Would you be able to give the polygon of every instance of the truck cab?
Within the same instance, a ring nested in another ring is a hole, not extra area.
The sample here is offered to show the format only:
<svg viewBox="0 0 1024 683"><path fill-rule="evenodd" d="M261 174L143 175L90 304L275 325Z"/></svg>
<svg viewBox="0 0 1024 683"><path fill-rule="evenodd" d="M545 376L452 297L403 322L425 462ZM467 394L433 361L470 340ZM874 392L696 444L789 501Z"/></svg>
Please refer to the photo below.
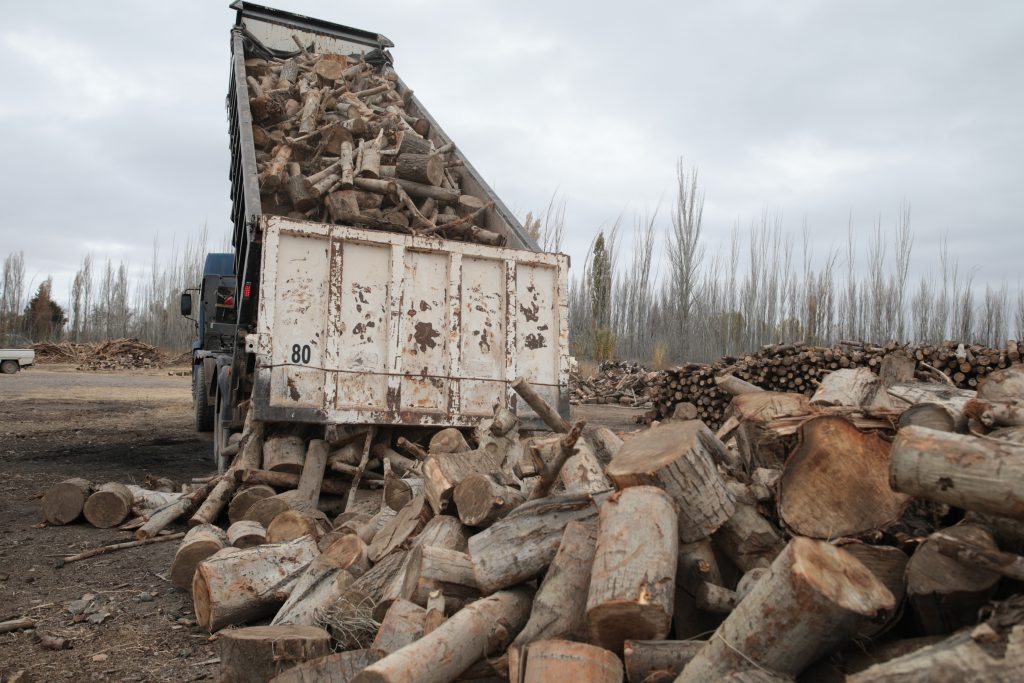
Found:
<svg viewBox="0 0 1024 683"><path fill-rule="evenodd" d="M237 295L233 255L229 253L209 253L206 258L203 276L198 292L198 306L193 300L192 292L186 291L181 295L181 314L195 320L197 333L192 349L192 382L196 431L215 431L217 388L222 372L230 371L237 321L236 299Z"/></svg>

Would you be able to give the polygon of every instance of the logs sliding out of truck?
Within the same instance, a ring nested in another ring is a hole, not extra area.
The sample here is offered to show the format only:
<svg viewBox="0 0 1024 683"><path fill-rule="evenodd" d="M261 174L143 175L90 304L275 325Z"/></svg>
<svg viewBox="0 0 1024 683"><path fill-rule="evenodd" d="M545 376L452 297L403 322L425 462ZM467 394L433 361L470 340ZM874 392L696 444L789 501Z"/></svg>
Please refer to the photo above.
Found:
<svg viewBox="0 0 1024 683"><path fill-rule="evenodd" d="M194 364L197 425L215 425L215 454L225 447L230 432L240 429L247 409L264 422L470 427L492 414L495 404L508 405L528 429L541 423L509 386L516 377L525 377L549 403L568 415L567 256L543 252L393 70L389 40L381 35L237 1L227 103L230 128L233 272L225 272L222 258L209 259L202 294L208 324L232 324L234 333L228 344L200 329ZM191 299L183 297L182 312L191 312Z"/></svg>

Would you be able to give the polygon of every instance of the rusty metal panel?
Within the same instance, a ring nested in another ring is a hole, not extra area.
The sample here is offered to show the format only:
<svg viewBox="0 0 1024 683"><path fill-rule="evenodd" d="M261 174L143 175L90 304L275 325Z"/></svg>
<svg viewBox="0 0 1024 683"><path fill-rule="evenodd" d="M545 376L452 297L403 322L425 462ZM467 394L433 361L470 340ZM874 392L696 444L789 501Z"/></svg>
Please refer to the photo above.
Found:
<svg viewBox="0 0 1024 683"><path fill-rule="evenodd" d="M567 256L540 253L348 227L292 221L281 217L262 217L264 240L258 343L252 345L256 350L257 378L253 404L262 418L342 423L413 424L469 426L491 414L495 402L509 404L529 417L528 408L516 405L508 383L518 375L526 376L553 405L567 411L568 351L566 308Z"/></svg>

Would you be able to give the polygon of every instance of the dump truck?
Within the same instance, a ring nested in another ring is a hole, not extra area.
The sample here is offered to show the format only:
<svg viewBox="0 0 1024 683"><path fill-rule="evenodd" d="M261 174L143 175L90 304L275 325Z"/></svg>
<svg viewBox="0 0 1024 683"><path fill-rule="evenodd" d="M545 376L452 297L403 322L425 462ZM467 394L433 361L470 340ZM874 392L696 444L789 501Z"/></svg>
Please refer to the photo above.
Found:
<svg viewBox="0 0 1024 683"><path fill-rule="evenodd" d="M194 359L203 383L194 394L213 411L216 459L249 410L258 420L318 425L475 426L501 403L518 415L524 428L541 427L540 420L509 386L523 376L548 403L568 417L567 255L543 252L394 70L391 41L382 35L245 2L235 2L236 19L230 35L231 65L227 100L231 156L232 242L233 334L229 345Z"/></svg>

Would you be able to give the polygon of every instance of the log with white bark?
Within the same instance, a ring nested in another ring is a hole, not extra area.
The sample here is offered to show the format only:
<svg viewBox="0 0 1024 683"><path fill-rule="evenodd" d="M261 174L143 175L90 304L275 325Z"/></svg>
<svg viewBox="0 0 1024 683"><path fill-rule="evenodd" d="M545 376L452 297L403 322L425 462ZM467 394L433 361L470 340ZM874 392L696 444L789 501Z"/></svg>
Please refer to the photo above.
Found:
<svg viewBox="0 0 1024 683"><path fill-rule="evenodd" d="M223 530L213 525L203 524L191 528L184 538L175 555L170 568L170 578L173 585L183 591L190 591L196 568L200 563L228 545L229 541Z"/></svg>
<svg viewBox="0 0 1024 683"><path fill-rule="evenodd" d="M761 578L746 597L727 618L685 668L677 679L678 683L694 683L719 680L734 672L746 669L752 664L782 675L796 675L836 644L853 635L866 619L874 618L879 612L893 609L895 605L892 594L853 556L824 542L798 537L793 539L773 563L768 574Z"/></svg>
<svg viewBox="0 0 1024 683"><path fill-rule="evenodd" d="M735 502L714 464L727 459L726 448L701 420L664 424L637 434L624 444L606 468L606 474L620 488L642 485L659 486L668 493L678 508L679 541L686 543L710 536L735 513Z"/></svg>
<svg viewBox="0 0 1024 683"><path fill-rule="evenodd" d="M635 640L629 639L624 642L624 666L628 683L641 683L654 674L673 678L680 673L688 662L696 655L697 651L705 645L705 641L691 640Z"/></svg>
<svg viewBox="0 0 1024 683"><path fill-rule="evenodd" d="M820 416L804 422L798 431L798 446L787 461L779 483L778 504L779 514L784 523L797 534L822 539L856 535L887 528L899 520L910 501L909 496L893 491L889 484L890 443L874 433L862 432L842 416Z"/></svg>
<svg viewBox="0 0 1024 683"><path fill-rule="evenodd" d="M487 527L513 510L526 500L526 495L513 485L514 481L499 472L475 473L462 480L454 489L453 498L460 519L465 525L483 528Z"/></svg>
<svg viewBox="0 0 1024 683"><path fill-rule="evenodd" d="M424 620L424 634L428 634L440 626L446 620L446 600L444 594L439 590L434 590L429 593L426 606L426 612Z"/></svg>
<svg viewBox="0 0 1024 683"><path fill-rule="evenodd" d="M960 389L944 384L917 382L905 382L888 387L887 392L890 396L900 401L914 405L925 403L930 403L943 406L953 415L961 414L968 401L976 397L977 392L970 390Z"/></svg>
<svg viewBox="0 0 1024 683"><path fill-rule="evenodd" d="M125 485L115 482L109 482L99 486L87 499L83 508L83 514L88 522L98 528L108 528L119 525L128 517L132 510L133 496L131 492Z"/></svg>
<svg viewBox="0 0 1024 683"><path fill-rule="evenodd" d="M529 613L532 591L527 587L523 586L499 592L471 603L455 614L433 632L391 654L365 669L353 679L353 683L445 683L454 679L479 659L500 651L526 621Z"/></svg>
<svg viewBox="0 0 1024 683"><path fill-rule="evenodd" d="M976 419L987 428L992 429L1003 427L1015 427L1024 426L1024 400L995 401L991 400L976 399L969 402L965 409L965 413L968 417Z"/></svg>
<svg viewBox="0 0 1024 683"><path fill-rule="evenodd" d="M225 548L199 564L194 575L192 587L193 602L198 623L211 633L229 625L240 624L272 614L288 597L296 574L320 553L312 538L304 537L288 543L263 545L245 549Z"/></svg>
<svg viewBox="0 0 1024 683"><path fill-rule="evenodd" d="M272 683L322 683L327 680L333 683L350 683L356 674L380 658L376 653L368 649L358 649L331 654L301 663L288 669L271 680Z"/></svg>
<svg viewBox="0 0 1024 683"><path fill-rule="evenodd" d="M42 509L44 518L47 523L57 525L63 525L74 521L82 514L84 506L92 490L92 486L87 480L80 478L72 478L51 486L44 494L42 498Z"/></svg>
<svg viewBox="0 0 1024 683"><path fill-rule="evenodd" d="M330 654L330 636L324 629L311 626L288 625L284 626L257 626L223 631L217 639L220 657L220 681L227 683L247 683L251 681L268 681L296 664Z"/></svg>
<svg viewBox="0 0 1024 683"><path fill-rule="evenodd" d="M880 409L891 408L892 404L880 377L868 368L849 368L835 370L823 378L810 401L812 405L831 406L845 406L869 409Z"/></svg>
<svg viewBox="0 0 1024 683"><path fill-rule="evenodd" d="M132 514L147 519L158 510L185 497L186 493L176 491L181 486L176 486L170 490L153 490L132 485L125 485L132 496ZM161 480L167 482L171 480Z"/></svg>
<svg viewBox="0 0 1024 683"><path fill-rule="evenodd" d="M760 392L764 390L731 374L715 376L714 381L716 386L732 396L738 396L744 394Z"/></svg>
<svg viewBox="0 0 1024 683"><path fill-rule="evenodd" d="M598 512L598 503L593 496L573 494L538 499L523 504L509 515L469 539L468 547L478 585L482 593L487 594L508 586L513 586L536 577L550 564L560 544L566 526L570 521L594 519Z"/></svg>
<svg viewBox="0 0 1024 683"><path fill-rule="evenodd" d="M605 649L588 644L556 639L550 639L532 643L528 650L524 670L523 683L547 683L553 681L586 681L590 683L620 683L623 679L623 665L615 654Z"/></svg>
<svg viewBox="0 0 1024 683"><path fill-rule="evenodd" d="M553 431L557 433L568 433L573 426L567 421L537 393L529 383L523 377L517 377L510 386L544 422Z"/></svg>
<svg viewBox="0 0 1024 683"><path fill-rule="evenodd" d="M369 569L366 546L356 535L348 535L334 542L312 561L297 578L290 594L273 619L271 624L316 624L320 613L336 600L347 586ZM339 580L342 573L347 575L346 579Z"/></svg>
<svg viewBox="0 0 1024 683"><path fill-rule="evenodd" d="M173 502L151 514L146 522L135 533L137 539L149 539L154 537L167 526L190 512L200 505L221 480L219 477L215 477L191 493Z"/></svg>
<svg viewBox="0 0 1024 683"><path fill-rule="evenodd" d="M420 545L410 551L400 597L425 607L431 591L440 590L446 597L451 609L456 610L479 596L472 563L466 553L454 550L427 545Z"/></svg>
<svg viewBox="0 0 1024 683"><path fill-rule="evenodd" d="M1024 520L1024 446L965 435L941 432L920 427L909 427L900 431L893 443L890 470L890 483L896 491L970 510Z"/></svg>
<svg viewBox="0 0 1024 683"><path fill-rule="evenodd" d="M257 522L245 520L239 520L231 525L227 530L227 539L229 544L234 547L241 548L246 548L267 543L267 533L265 528Z"/></svg>
<svg viewBox="0 0 1024 683"><path fill-rule="evenodd" d="M736 592L715 584L704 582L698 587L695 597L695 602L698 609L714 614L728 614L734 609L739 600Z"/></svg>
<svg viewBox="0 0 1024 683"><path fill-rule="evenodd" d="M426 616L426 608L405 599L397 599L391 604L382 620L371 647L374 651L382 657L392 653L421 638L424 634L424 624Z"/></svg>
<svg viewBox="0 0 1024 683"><path fill-rule="evenodd" d="M917 548L906 567L906 588L909 605L921 629L930 635L950 633L958 628L976 623L979 609L987 603L999 583L1000 574L980 567L965 565L941 553L939 544L929 538ZM943 530L942 534L994 551L998 550L990 533L981 526L963 524Z"/></svg>
<svg viewBox="0 0 1024 683"><path fill-rule="evenodd" d="M666 637L671 627L678 548L678 520L672 498L659 488L648 486L632 486L609 497L601 507L596 547L587 599L586 618L589 641L614 652L621 652L624 640L629 637L641 639L660 639Z"/></svg>

